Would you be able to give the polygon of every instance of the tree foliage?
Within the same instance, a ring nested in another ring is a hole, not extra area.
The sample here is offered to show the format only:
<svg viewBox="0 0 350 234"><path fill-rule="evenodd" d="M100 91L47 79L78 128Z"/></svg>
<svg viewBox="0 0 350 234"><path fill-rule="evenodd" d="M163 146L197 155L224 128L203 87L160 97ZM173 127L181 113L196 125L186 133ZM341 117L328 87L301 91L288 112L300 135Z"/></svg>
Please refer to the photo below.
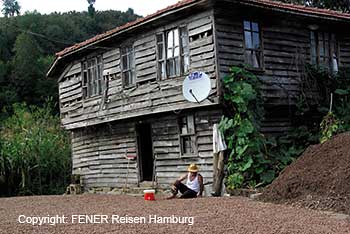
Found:
<svg viewBox="0 0 350 234"><path fill-rule="evenodd" d="M59 117L52 115L52 106L49 101L43 108L33 107L29 107L23 104L15 104L13 113L8 119L4 121L0 133L0 195L12 196L15 195L52 194L63 193L68 182L69 182L71 166L69 138L67 132L61 129L60 124Z"/></svg>
<svg viewBox="0 0 350 234"><path fill-rule="evenodd" d="M277 173L276 166L280 160L273 161L273 157L268 157L268 153L266 149L267 142L264 136L259 133L260 120L262 119L264 112L263 107L263 99L260 90L260 83L257 77L243 68L233 66L230 70L231 74L224 78L224 100L228 111L222 119L220 123L220 129L224 135L228 146L228 154L229 154L227 166L228 175L226 184L229 189L235 189L243 187L254 187L260 184L270 183L274 178Z"/></svg>
<svg viewBox="0 0 350 234"><path fill-rule="evenodd" d="M61 130L58 116L54 115L58 110L44 101L52 96L51 102L57 103L58 97L57 80L46 79L46 73L53 60L55 52L59 51L78 42L85 40L97 34L134 20L138 17L131 9L126 12L114 11L96 12L94 18L90 17L88 12L53 13L48 15L43 15L37 12L28 12L23 15L14 17L0 17L0 195L8 196L22 194L52 194L63 193L71 171L70 164L70 151L67 133ZM9 12L8 16L16 15Z"/></svg>
<svg viewBox="0 0 350 234"><path fill-rule="evenodd" d="M40 54L38 46L36 42L32 36L25 33L21 33L16 39L14 49L15 54L12 61L13 72L12 74L12 82L16 88L16 92L20 100L21 100L27 103L36 103L35 98L35 86L39 77L39 66L38 61Z"/></svg>
<svg viewBox="0 0 350 234"><path fill-rule="evenodd" d="M115 27L136 19L138 17L131 9L125 12L113 11L96 12L94 18L91 18L87 12L54 13L47 15L43 15L37 12L28 12L21 16L0 18L0 111L5 107L9 110L14 102L25 102L30 105L42 105L48 96L52 96L57 103L58 96L57 82L46 78L46 74L47 70L54 58L53 56L56 52L61 50L78 42L83 41L97 34L111 29Z"/></svg>
<svg viewBox="0 0 350 234"><path fill-rule="evenodd" d="M18 2L19 1L13 0L2 0L3 5L2 12L5 16L6 17L12 17L20 14L20 10L21 8Z"/></svg>
<svg viewBox="0 0 350 234"><path fill-rule="evenodd" d="M278 1L290 3L302 4L303 5L317 7L322 8L326 8L340 11L349 12L350 12L350 0L278 0Z"/></svg>
<svg viewBox="0 0 350 234"><path fill-rule="evenodd" d="M94 6L94 5L96 1L97 0L87 0L87 1L89 5L88 10L89 16L93 18L95 15L95 11L96 13Z"/></svg>

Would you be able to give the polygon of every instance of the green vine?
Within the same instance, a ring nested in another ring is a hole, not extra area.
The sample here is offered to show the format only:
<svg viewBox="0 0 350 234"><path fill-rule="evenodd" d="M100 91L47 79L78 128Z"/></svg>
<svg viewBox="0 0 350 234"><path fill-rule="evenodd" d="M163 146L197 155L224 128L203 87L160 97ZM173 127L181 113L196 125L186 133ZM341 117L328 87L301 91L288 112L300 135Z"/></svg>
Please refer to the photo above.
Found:
<svg viewBox="0 0 350 234"><path fill-rule="evenodd" d="M225 90L224 99L227 106L228 114L222 118L220 125L220 129L223 133L228 144L229 154L227 166L228 175L227 180L227 186L231 189L240 188L244 186L249 186L254 187L259 183L270 183L273 179L276 173L270 168L271 163L266 156L266 145L264 136L259 133L260 121L264 114L263 107L263 101L262 96L259 90L260 83L256 76L242 68L238 67L232 67L230 71L231 75L226 77L223 81Z"/></svg>
<svg viewBox="0 0 350 234"><path fill-rule="evenodd" d="M350 86L349 75L339 74L335 77L322 70L308 66L308 77L318 86L319 96L312 101L308 95L300 96L292 117L294 128L287 134L277 137L266 137L260 133L260 121L264 118L263 99L260 90L261 83L257 77L243 68L234 66L230 70L230 75L224 78L223 83L225 92L224 97L225 108L226 112L220 123L220 129L224 135L228 148L226 185L229 190L240 188L253 188L270 183L275 177L310 145L325 141L337 133L350 130ZM334 93L334 112L328 112L328 107L323 105L329 102L330 93Z"/></svg>

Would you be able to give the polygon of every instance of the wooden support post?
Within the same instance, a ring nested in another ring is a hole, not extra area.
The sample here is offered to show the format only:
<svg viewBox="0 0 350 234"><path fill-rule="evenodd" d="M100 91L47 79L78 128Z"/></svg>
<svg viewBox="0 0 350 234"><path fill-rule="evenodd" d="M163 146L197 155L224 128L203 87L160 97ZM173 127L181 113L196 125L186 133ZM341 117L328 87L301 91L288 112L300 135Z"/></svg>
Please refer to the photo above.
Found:
<svg viewBox="0 0 350 234"><path fill-rule="evenodd" d="M213 195L216 196L221 196L221 192L222 184L224 177L224 152L222 151L217 154L214 154L214 167L215 165L214 171L213 190Z"/></svg>

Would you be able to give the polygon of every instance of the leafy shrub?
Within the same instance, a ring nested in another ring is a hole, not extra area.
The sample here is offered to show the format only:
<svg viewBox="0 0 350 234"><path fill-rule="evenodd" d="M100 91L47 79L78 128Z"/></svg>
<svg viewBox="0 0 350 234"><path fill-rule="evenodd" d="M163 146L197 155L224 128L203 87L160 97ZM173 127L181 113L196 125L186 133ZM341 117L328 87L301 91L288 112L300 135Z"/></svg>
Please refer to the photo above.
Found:
<svg viewBox="0 0 350 234"><path fill-rule="evenodd" d="M266 137L259 133L260 120L263 119L264 113L262 106L264 101L259 90L260 84L259 79L243 68L232 66L230 75L223 79L225 93L224 98L227 112L220 122L220 129L223 133L228 146L228 155L226 184L229 189L233 189L245 187L255 187L268 184L287 166L292 162L310 145L325 141L337 133L350 130L350 85L349 74L342 73L332 74L325 70L307 64L307 90L312 89L318 90L318 96L301 95L298 100L294 114L293 121L295 128L283 136L275 137ZM330 96L334 96L333 105L329 108ZM301 89L305 88L302 83Z"/></svg>
<svg viewBox="0 0 350 234"><path fill-rule="evenodd" d="M223 82L225 90L224 97L228 112L222 119L220 123L220 129L223 133L226 141L228 145L229 153L227 168L228 173L227 180L227 186L232 189L250 186L253 187L260 183L270 183L273 179L275 175L271 160L267 157L266 146L266 139L259 132L260 121L264 113L262 106L263 101L262 96L259 90L260 83L256 76L242 68L238 67L232 67L230 76L225 77Z"/></svg>
<svg viewBox="0 0 350 234"><path fill-rule="evenodd" d="M70 176L70 172L71 168L70 163L70 146L68 134L60 128L60 124L58 116L52 116L52 104L46 104L43 108L35 107L29 107L24 104L15 104L13 107L13 114L9 118L5 120L1 129L0 146L0 187L8 188L1 190L0 195L18 195L41 194L56 194L63 193Z"/></svg>

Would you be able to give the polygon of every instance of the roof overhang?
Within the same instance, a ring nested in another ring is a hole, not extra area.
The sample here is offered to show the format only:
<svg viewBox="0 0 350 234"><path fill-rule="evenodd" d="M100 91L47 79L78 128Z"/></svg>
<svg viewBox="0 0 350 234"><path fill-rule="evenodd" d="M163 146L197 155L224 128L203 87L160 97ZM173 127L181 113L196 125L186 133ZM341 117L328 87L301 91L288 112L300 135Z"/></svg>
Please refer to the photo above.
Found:
<svg viewBox="0 0 350 234"><path fill-rule="evenodd" d="M48 71L46 75L48 77L55 77L57 72L62 70L65 68L56 68L61 65L62 61L66 60L73 55L83 51L89 48L97 47L97 45L110 39L119 36L128 32L149 24L170 15L173 15L184 10L210 1L211 0L185 0L185 4L179 6L174 8L175 9L166 10L162 12L164 10L159 11L154 14L145 17L120 27L120 31L117 27L116 30L112 30L103 34L95 36L97 39L88 43L83 42L76 45L77 49L72 49L67 52L64 51L68 49L62 51L57 53L54 62L50 66ZM68 48L69 49L75 46ZM80 46L80 44L84 44Z"/></svg>
<svg viewBox="0 0 350 234"><path fill-rule="evenodd" d="M304 6L286 3L278 2L271 0L184 0L155 13L122 26L111 30L105 33L96 36L88 40L69 47L62 51L57 53L54 61L49 68L47 73L47 77L58 77L57 73L63 70L66 64L72 59L73 55L80 53L88 49L98 48L98 45L111 39L156 21L168 16L204 3L215 3L224 2L265 9L271 11L285 13L307 17L342 22L350 23L350 14L343 13L324 9L313 8Z"/></svg>

